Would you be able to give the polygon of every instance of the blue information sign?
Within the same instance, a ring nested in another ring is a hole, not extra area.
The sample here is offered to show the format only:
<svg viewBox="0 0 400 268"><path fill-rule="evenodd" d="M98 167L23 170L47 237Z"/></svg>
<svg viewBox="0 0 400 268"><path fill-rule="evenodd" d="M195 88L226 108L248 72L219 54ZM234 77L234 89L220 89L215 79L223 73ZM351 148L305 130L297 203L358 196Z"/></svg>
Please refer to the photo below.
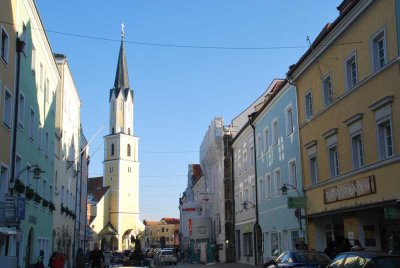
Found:
<svg viewBox="0 0 400 268"><path fill-rule="evenodd" d="M25 198L19 197L17 200L17 216L18 220L22 221L23 220L25 219Z"/></svg>

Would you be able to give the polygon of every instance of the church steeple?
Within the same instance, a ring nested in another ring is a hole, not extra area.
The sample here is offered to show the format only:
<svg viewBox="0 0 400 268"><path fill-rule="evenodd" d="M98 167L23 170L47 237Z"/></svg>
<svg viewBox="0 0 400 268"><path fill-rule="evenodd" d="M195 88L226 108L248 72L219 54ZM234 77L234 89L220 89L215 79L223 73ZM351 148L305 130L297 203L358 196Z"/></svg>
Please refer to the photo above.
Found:
<svg viewBox="0 0 400 268"><path fill-rule="evenodd" d="M116 74L114 86L115 89L122 89L129 88L129 81L127 64L124 45L124 24L122 24L122 33L121 44L120 48L118 61Z"/></svg>

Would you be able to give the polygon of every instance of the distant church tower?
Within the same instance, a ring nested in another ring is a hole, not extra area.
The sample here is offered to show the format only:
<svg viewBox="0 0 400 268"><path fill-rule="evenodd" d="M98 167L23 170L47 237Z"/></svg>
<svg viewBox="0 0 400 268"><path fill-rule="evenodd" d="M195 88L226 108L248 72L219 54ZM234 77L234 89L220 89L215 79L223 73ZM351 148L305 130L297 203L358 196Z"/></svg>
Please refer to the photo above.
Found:
<svg viewBox="0 0 400 268"><path fill-rule="evenodd" d="M118 232L117 241L115 236L113 243L114 248L118 243L118 250L127 249L130 244L130 235L136 235L144 227L139 218L139 177L138 144L139 138L134 136L133 120L134 100L134 94L129 84L128 71L124 45L124 29L122 24L122 37L114 86L110 91L109 100L109 106L110 110L109 119L109 134L104 137L104 157L103 186L110 186L110 204L104 206L110 209L109 216L111 225Z"/></svg>

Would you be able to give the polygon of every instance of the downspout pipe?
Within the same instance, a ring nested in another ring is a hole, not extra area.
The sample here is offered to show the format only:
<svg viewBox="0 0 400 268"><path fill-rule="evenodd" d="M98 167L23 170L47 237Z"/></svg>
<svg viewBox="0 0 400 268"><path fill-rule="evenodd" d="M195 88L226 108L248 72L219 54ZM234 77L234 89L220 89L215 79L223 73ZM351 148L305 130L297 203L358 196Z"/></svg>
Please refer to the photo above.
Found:
<svg viewBox="0 0 400 268"><path fill-rule="evenodd" d="M254 226L253 233L254 231L254 246L255 266L258 266L258 248L257 241L258 243L257 228L259 227L259 223L258 202L258 186L257 165L257 160L256 135L255 130L254 119L256 115L256 112L254 112L249 115L248 114L249 123L253 131L254 153L254 159L255 179L255 194L256 198L255 202L256 218L256 222Z"/></svg>

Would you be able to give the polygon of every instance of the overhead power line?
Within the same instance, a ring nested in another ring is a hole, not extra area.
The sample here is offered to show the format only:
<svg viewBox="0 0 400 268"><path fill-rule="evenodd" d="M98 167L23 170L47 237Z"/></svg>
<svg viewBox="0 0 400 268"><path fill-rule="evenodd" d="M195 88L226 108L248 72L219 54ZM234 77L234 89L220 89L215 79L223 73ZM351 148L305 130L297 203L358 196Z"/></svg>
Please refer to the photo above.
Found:
<svg viewBox="0 0 400 268"><path fill-rule="evenodd" d="M308 48L309 46L305 45L283 46L278 46L256 47L241 47L219 46L212 46L190 45L175 44L163 43L143 42L139 41L131 41L124 39L124 42L128 44L132 44L150 46L166 47L177 48L200 49L205 49L228 50L272 50L289 49L293 49ZM46 30L42 28L35 28L31 26L30 27L31 30L35 30L61 35L79 38L81 38L101 41L116 42L121 42L121 39L116 39L90 35L74 33L58 31L54 30ZM353 42L348 42L331 44L335 46L348 45L353 44L362 43L362 41L355 41ZM0 20L0 22L6 24L11 25L18 26L18 24L13 23ZM324 46L323 44L319 46Z"/></svg>

